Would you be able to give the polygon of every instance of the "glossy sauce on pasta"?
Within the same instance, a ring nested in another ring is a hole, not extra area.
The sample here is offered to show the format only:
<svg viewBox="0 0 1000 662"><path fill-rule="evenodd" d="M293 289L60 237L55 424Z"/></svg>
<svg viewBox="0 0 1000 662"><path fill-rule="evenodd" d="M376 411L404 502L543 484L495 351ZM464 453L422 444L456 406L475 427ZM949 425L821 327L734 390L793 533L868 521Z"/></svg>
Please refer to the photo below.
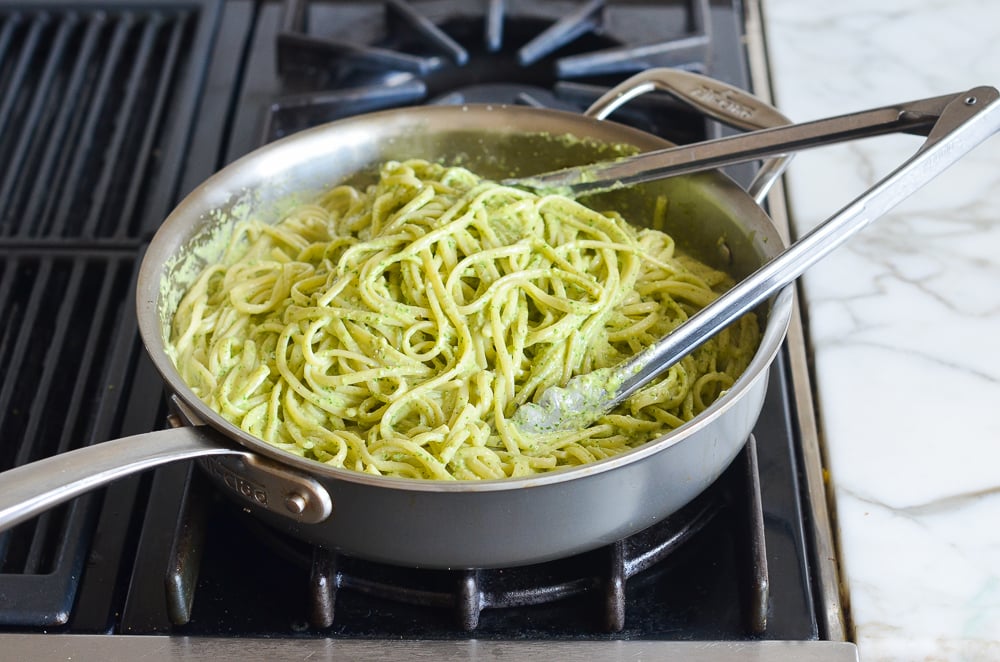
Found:
<svg viewBox="0 0 1000 662"><path fill-rule="evenodd" d="M755 315L745 316L670 369L666 375L584 430L541 434L526 434L510 421L518 406L580 374L617 364L670 331L733 284L728 276L678 252L670 236L655 230L633 228L614 212L599 212L560 195L543 196L487 181L468 171L416 160L383 163L377 183L364 189L341 185L273 224L262 218L237 224L221 262L206 267L177 306L167 350L183 378L207 404L237 426L281 449L328 464L362 472L423 479L487 479L526 475L591 462L623 452L686 422L708 407L745 370L761 338Z"/></svg>

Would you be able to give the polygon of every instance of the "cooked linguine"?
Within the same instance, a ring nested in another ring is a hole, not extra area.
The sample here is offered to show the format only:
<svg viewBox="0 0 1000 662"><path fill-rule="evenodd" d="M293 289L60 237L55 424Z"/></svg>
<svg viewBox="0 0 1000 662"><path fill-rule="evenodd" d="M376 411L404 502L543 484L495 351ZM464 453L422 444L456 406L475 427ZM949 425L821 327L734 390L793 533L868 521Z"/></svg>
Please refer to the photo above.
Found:
<svg viewBox="0 0 1000 662"><path fill-rule="evenodd" d="M236 226L221 262L206 268L177 306L168 350L182 377L207 404L237 426L281 449L331 465L368 473L427 479L486 479L518 476L586 463L623 452L686 422L710 405L745 370L760 340L756 316L747 315L671 368L665 376L586 429L548 434L526 434L510 420L518 406L576 375L618 364L671 330L731 285L730 277L676 251L672 238L660 231L632 228L616 213L598 212L560 195L543 196L484 180L467 170L417 161L383 163L378 182L364 190L341 185L274 224L257 219Z"/></svg>

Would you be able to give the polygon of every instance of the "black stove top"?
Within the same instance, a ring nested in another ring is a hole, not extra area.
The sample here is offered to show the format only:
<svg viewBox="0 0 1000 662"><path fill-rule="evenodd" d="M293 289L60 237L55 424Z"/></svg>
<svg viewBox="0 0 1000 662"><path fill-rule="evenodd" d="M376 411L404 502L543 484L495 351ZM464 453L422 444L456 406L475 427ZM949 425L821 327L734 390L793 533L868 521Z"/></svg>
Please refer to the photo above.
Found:
<svg viewBox="0 0 1000 662"><path fill-rule="evenodd" d="M381 108L433 103L516 103L581 111L610 86L649 66L680 66L749 88L740 1L632 2L388 0L384 2L211 0L10 3L0 0L0 448L0 470L65 450L166 425L167 411L160 381L142 352L133 311L136 273L146 242L174 203L214 171L263 143L322 122ZM309 548L266 529L218 495L191 464L177 464L109 486L0 535L0 632L212 636L476 639L810 640L823 637L800 476L800 459L784 357L778 356L755 437L717 484L685 510L647 532L591 553L529 568L477 571L416 571L372 564ZM722 129L654 94L614 117L679 142L717 135Z"/></svg>

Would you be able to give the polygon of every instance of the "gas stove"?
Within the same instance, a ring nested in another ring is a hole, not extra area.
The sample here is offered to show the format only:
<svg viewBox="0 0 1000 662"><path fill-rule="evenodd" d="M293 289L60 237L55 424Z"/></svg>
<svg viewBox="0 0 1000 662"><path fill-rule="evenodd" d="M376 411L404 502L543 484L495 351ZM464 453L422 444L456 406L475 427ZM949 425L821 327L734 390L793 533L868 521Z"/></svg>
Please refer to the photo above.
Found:
<svg viewBox="0 0 1000 662"><path fill-rule="evenodd" d="M133 310L136 271L148 240L174 204L217 169L263 144L314 125L368 111L422 104L526 104L579 112L631 73L662 66L692 70L768 96L759 11L755 0L692 0L685 2L514 0L453 1L153 0L13 3L0 0L0 300L0 470L91 443L164 427L170 418L161 383L140 347ZM290 659L314 655L330 659L598 658L773 659L857 659L845 637L800 326L796 320L772 372L764 412L740 456L716 483L685 509L639 534L586 554L528 567L468 570L416 570L366 562L302 544L266 527L218 495L194 465L181 463L121 481L0 534L0 646L15 659L201 659L210 656ZM616 113L615 119L680 143L717 136L726 130L655 93ZM770 212L782 224L781 196L771 193ZM745 184L754 172L746 166L728 173Z"/></svg>

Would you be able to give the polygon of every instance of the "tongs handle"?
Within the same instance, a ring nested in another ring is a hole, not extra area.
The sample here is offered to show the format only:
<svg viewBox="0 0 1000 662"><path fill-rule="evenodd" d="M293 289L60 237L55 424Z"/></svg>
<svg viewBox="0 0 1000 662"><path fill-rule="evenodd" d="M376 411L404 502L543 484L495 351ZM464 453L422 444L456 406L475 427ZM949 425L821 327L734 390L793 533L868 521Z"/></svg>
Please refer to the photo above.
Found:
<svg viewBox="0 0 1000 662"><path fill-rule="evenodd" d="M1000 129L1000 92L990 87L978 87L962 93L888 108L846 116L855 119L838 125L839 135L869 135L873 127L893 126L893 130L911 130L928 136L916 153L878 183L651 346L618 366L575 377L564 388L550 387L540 397L538 403L525 403L514 415L515 424L525 432L577 429L591 425L601 414L614 408L709 338L792 283L797 277L875 219L881 216ZM788 127L760 133L788 133ZM747 134L726 140L733 142L747 140ZM822 122L843 122L843 117ZM754 152L758 157L767 151Z"/></svg>
<svg viewBox="0 0 1000 662"><path fill-rule="evenodd" d="M810 267L874 220L883 215L1000 129L1000 93L992 87L977 87L966 92L888 108L898 117L893 121L886 120L887 109L845 116L861 121L823 120L824 124L837 121L841 136L862 130L866 136L875 127L895 126L895 130L911 130L926 133L928 137L914 155L867 191L740 282L662 339L617 368L623 379L606 409L613 408L717 332L791 283Z"/></svg>
<svg viewBox="0 0 1000 662"><path fill-rule="evenodd" d="M768 103L728 83L684 70L660 67L648 69L628 78L606 92L588 107L584 114L597 119L604 119L617 109L640 95L655 91L662 91L703 115L735 128L751 131L793 124L791 120ZM763 205L768 193L789 163L791 155L781 154L763 163L745 190L759 204Z"/></svg>
<svg viewBox="0 0 1000 662"><path fill-rule="evenodd" d="M672 176L713 169L775 155L866 137L902 132L928 136L952 102L970 95L982 97L982 90L990 88L977 88L966 93L947 95L887 106L808 122L771 128L693 144L648 152L610 162L574 167L509 182L532 188L556 190L572 197L641 183Z"/></svg>

